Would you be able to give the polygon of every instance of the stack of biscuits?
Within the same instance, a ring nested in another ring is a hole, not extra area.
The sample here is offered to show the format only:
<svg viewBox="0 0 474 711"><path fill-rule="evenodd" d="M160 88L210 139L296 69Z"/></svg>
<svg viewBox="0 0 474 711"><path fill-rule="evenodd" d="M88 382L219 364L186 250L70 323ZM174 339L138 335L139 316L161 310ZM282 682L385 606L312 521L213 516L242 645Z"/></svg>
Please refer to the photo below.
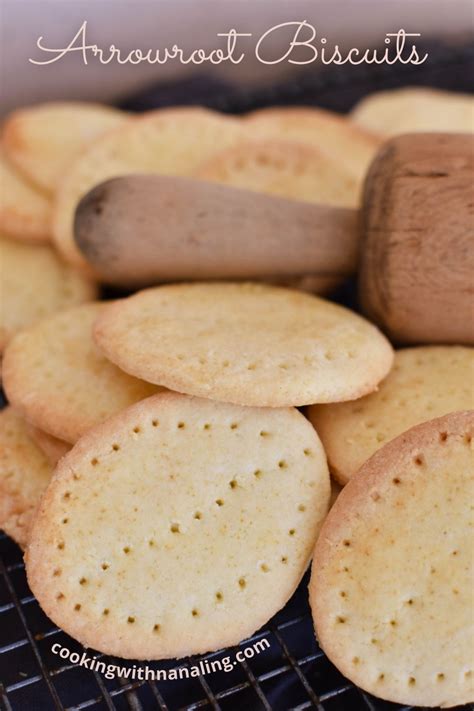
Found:
<svg viewBox="0 0 474 711"><path fill-rule="evenodd" d="M472 131L473 99L430 90L405 89L368 97L347 118L314 108L265 109L237 119L199 108L163 109L132 117L118 110L94 104L52 103L19 110L4 121L0 156L1 346L3 387L9 403L0 413L0 525L24 549L29 584L45 613L75 640L107 654L136 659L180 658L237 644L260 628L289 600L311 562L309 598L319 645L347 678L378 697L405 704L446 707L473 701L472 658L472 526L474 399L474 351L462 344L394 348L384 334L357 313L329 300L335 281L302 275L290 284L219 282L160 284L113 300L103 300L96 275L74 242L74 213L80 199L98 183L113 176L143 173L190 176L301 200L356 208L368 165L386 136L402 131L437 130L446 115L449 131Z"/></svg>

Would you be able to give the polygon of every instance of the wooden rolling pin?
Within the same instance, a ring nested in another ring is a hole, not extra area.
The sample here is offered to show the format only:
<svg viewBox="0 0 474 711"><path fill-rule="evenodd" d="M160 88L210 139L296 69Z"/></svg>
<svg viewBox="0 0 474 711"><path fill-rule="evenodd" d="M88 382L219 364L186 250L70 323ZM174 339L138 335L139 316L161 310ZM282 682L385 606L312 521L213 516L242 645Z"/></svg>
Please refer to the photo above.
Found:
<svg viewBox="0 0 474 711"><path fill-rule="evenodd" d="M152 175L115 178L96 187L79 203L75 219L75 239L84 256L109 283L135 286L182 279L251 278L264 275L316 274L331 277L348 275L359 269L359 296L364 311L399 343L474 343L474 260L473 237L474 201L474 137L460 134L416 134L394 138L383 146L372 163L365 182L362 211L298 202L190 179Z"/></svg>

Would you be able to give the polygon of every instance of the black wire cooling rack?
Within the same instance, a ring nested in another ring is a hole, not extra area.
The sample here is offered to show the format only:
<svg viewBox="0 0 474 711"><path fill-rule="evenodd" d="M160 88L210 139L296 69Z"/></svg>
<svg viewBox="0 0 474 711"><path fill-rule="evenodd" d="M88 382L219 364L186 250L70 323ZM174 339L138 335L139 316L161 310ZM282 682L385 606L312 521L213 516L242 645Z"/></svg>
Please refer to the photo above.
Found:
<svg viewBox="0 0 474 711"><path fill-rule="evenodd" d="M221 711L302 711L309 708L324 711L407 711L411 708L385 702L368 695L345 679L327 659L315 641L307 594L307 575L286 606L261 630L235 648L183 661L184 666L196 665L201 660L213 661L228 656L233 660L238 649L255 651L254 645L267 639L269 647L234 665L229 672L220 671L189 679L154 681L107 679L104 675L67 662L51 652L55 642L73 652L83 653L83 648L54 625L44 614L28 588L21 551L9 538L0 532L0 708L6 711L47 711L88 709L92 711L191 711L202 709ZM345 112L360 98L371 91L405 85L424 85L471 92L474 63L474 46L426 45L431 60L422 66L389 67L385 66L340 68L321 73L303 75L289 84L256 90L235 90L227 85L204 77L151 89L121 103L124 108L137 111L165 105L198 103L220 110L238 113L273 104L314 104ZM353 289L349 286L337 297L354 308ZM148 664L151 668L168 670L182 665L173 661ZM133 667L133 663L103 657L88 650L88 655L123 666ZM474 705L464 708L474 711Z"/></svg>

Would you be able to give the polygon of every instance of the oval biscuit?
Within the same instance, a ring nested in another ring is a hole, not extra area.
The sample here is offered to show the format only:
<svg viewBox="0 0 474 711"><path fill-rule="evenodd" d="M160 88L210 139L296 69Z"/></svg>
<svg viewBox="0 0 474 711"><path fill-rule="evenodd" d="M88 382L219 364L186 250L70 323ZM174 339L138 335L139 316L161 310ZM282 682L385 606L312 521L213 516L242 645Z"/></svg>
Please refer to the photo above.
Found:
<svg viewBox="0 0 474 711"><path fill-rule="evenodd" d="M329 475L321 443L308 421L296 410L245 408L164 392L133 406L86 434L60 462L43 502L32 533L26 561L29 584L43 609L52 620L81 643L108 654L137 659L162 659L200 653L239 643L270 619L292 596L308 564L318 530L328 510L330 491Z"/></svg>
<svg viewBox="0 0 474 711"><path fill-rule="evenodd" d="M374 326L356 314L338 305L301 292L249 283L197 283L165 286L146 290L108 306L99 317L94 330L96 341L105 354L123 370L143 379L188 394L244 405L278 407L352 399L372 391L392 366L392 350L390 344Z"/></svg>
<svg viewBox="0 0 474 711"><path fill-rule="evenodd" d="M353 402L313 406L308 409L308 417L315 427L324 444L332 474L344 485L376 450L408 428L434 418L456 411L474 408L474 349L460 346L425 346L421 347L401 349L395 352L393 368L385 379L381 382L377 391Z"/></svg>
<svg viewBox="0 0 474 711"><path fill-rule="evenodd" d="M473 564L472 502L474 495L473 410L447 415L412 428L382 448L365 464L342 491L324 523L315 549L309 592L318 641L328 657L347 678L375 696L401 704L432 707L448 707L470 702L474 700L472 657L474 638L472 606Z"/></svg>
<svg viewBox="0 0 474 711"><path fill-rule="evenodd" d="M71 443L75 443L85 431L122 409L156 392L157 387L139 380L122 371L103 356L92 341L92 325L104 306L103 302L94 302L61 312L16 335L6 349L3 360L3 385L9 401L21 412L30 423L59 439Z"/></svg>

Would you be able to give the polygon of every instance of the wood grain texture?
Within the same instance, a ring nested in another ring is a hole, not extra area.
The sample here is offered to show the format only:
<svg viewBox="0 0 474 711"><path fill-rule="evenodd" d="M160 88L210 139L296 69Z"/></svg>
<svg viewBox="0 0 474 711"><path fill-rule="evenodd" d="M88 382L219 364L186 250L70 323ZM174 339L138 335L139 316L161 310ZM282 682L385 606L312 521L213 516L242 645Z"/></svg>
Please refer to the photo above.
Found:
<svg viewBox="0 0 474 711"><path fill-rule="evenodd" d="M473 237L474 215L474 137L461 134L419 134L399 137L387 143L378 155L369 172L365 185L359 290L360 300L366 314L385 329L395 341L409 343L474 343L474 260Z"/></svg>

